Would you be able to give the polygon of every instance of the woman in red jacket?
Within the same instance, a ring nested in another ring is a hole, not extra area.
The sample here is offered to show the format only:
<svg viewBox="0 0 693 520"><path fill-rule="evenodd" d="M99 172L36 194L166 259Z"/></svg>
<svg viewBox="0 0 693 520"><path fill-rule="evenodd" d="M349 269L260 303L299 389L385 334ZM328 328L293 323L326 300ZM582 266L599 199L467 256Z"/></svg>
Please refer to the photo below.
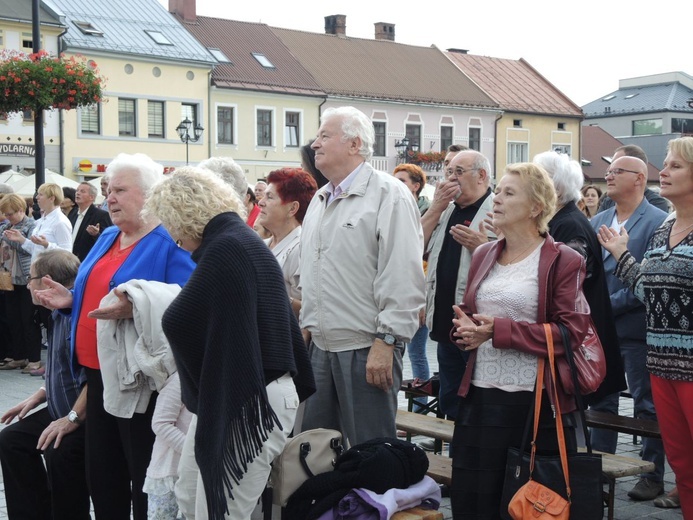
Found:
<svg viewBox="0 0 693 520"><path fill-rule="evenodd" d="M454 519L499 519L507 450L510 446L519 447L531 404L537 373L537 357L546 357L547 349L543 323L551 323L557 357L565 356L558 323L566 325L575 344L581 344L587 330L589 313L581 288L585 272L585 260L571 248L554 242L547 232L547 225L556 207L555 189L547 173L538 165L523 163L508 166L496 190L493 212L493 224L505 237L501 240L482 245L475 251L468 275L467 289L463 303L457 308L452 335L459 348L472 351L460 390L461 399L452 446L453 464L451 499ZM539 451L557 451L555 423L545 392L546 405L542 409L538 447ZM566 416L564 420L568 450L576 448L574 422ZM574 405L558 386L562 413L572 412Z"/></svg>

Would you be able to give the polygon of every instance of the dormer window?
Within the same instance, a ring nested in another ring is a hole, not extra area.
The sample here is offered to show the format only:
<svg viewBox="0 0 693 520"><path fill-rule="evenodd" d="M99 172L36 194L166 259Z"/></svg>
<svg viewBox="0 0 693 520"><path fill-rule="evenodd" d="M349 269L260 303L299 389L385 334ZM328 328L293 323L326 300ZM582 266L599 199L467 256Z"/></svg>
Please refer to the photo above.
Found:
<svg viewBox="0 0 693 520"><path fill-rule="evenodd" d="M275 68L275 67L265 55L261 53L252 53L253 56L263 67L268 68Z"/></svg>
<svg viewBox="0 0 693 520"><path fill-rule="evenodd" d="M158 44L161 45L174 45L162 32L158 31L149 30L145 30L148 36Z"/></svg>
<svg viewBox="0 0 693 520"><path fill-rule="evenodd" d="M208 50L217 61L221 63L231 63L231 61L220 49L214 48L208 48Z"/></svg>
<svg viewBox="0 0 693 520"><path fill-rule="evenodd" d="M85 35L98 36L103 36L103 32L98 29L89 22L83 21L73 21L74 25Z"/></svg>

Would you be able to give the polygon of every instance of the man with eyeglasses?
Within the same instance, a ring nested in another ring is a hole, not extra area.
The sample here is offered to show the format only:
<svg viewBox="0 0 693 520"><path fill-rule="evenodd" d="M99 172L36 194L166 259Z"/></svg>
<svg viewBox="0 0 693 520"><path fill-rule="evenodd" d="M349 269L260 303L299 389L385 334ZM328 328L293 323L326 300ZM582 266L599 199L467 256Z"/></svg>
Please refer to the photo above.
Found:
<svg viewBox="0 0 693 520"><path fill-rule="evenodd" d="M445 172L446 178L438 184L429 211L421 218L424 232L424 247L428 254L426 323L430 331L430 338L438 343L437 352L440 382L439 405L442 412L452 420L456 417L459 403L457 393L466 365L468 353L464 353L450 341L449 336L453 314L452 306L462 301L466 287L467 275L473 251L481 244L496 237L493 232L485 229L483 222L492 207L493 196L490 187L491 167L487 158L475 150L464 150L454 154Z"/></svg>
<svg viewBox="0 0 693 520"><path fill-rule="evenodd" d="M625 228L629 236L628 249L638 262L642 261L648 243L652 235L667 217L667 213L651 205L644 196L647 183L647 166L640 158L623 156L613 161L606 172L607 194L614 202L615 206L595 215L590 222L596 232L602 225L620 231ZM618 261L603 248L604 264L613 312L629 389L634 399L634 414L637 418L656 419L649 377L646 368L646 324L645 307L623 283L613 274ZM655 471L640 475L640 479L628 493L629 497L635 500L651 500L663 493L664 451L661 439L643 438L642 449L642 459L655 463ZM616 452L617 432L594 428L591 433L592 447L597 450L612 453ZM619 394L615 392L590 406L595 410L618 414Z"/></svg>
<svg viewBox="0 0 693 520"><path fill-rule="evenodd" d="M611 163L621 157L626 156L635 157L641 159L647 166L648 162L647 156L642 148L636 145L629 144L616 148L611 159ZM666 212L670 212L670 206L668 201L653 190L647 187L645 191L645 197L652 205ZM597 212L601 212L614 206L614 202L607 194L600 201Z"/></svg>

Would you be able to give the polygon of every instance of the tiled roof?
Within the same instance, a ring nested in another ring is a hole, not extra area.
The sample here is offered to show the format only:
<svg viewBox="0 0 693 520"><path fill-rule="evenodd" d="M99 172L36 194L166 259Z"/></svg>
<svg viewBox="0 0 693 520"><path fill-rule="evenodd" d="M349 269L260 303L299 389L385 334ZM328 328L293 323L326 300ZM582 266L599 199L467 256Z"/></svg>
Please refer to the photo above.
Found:
<svg viewBox="0 0 693 520"><path fill-rule="evenodd" d="M620 141L598 126L582 126L582 146L581 157L583 162L582 169L584 174L587 179L600 182L604 182L604 174L610 163L614 150L624 144ZM648 162L648 182L657 182L659 179L659 172L657 168ZM584 162L589 161L590 165Z"/></svg>
<svg viewBox="0 0 693 520"><path fill-rule="evenodd" d="M194 22L179 20L205 47L221 50L231 63L220 63L216 65L212 77L213 84L220 87L267 91L280 93L325 96L324 92L311 76L292 55L282 42L267 25L215 18L198 16ZM252 53L261 53L270 61L274 68L263 67Z"/></svg>
<svg viewBox="0 0 693 520"><path fill-rule="evenodd" d="M688 105L688 101L693 99L693 90L677 82L669 82L660 84L626 88L621 88L583 106L586 118L618 116L630 114L670 111L677 111L693 112L693 108Z"/></svg>
<svg viewBox="0 0 693 520"><path fill-rule="evenodd" d="M445 53L449 58L455 64L498 103L502 109L507 111L578 117L582 117L582 110L540 74L528 63L523 59L517 60L505 59L474 55L454 51Z"/></svg>
<svg viewBox="0 0 693 520"><path fill-rule="evenodd" d="M32 3L26 0L0 0L0 19L13 21L17 20L24 21L31 23L32 19ZM60 25L60 20L42 6L39 6L39 15L41 24Z"/></svg>
<svg viewBox="0 0 693 520"><path fill-rule="evenodd" d="M372 40L300 31L272 27L273 32L280 38L290 51L312 75L321 88L331 95L394 101L472 107L497 108L497 104L452 64L437 47L419 47L382 40Z"/></svg>
<svg viewBox="0 0 693 520"><path fill-rule="evenodd" d="M199 62L209 65L213 64L214 60L206 49L156 0L43 0L44 4L60 16L64 16L68 31L63 37L69 50L84 50L154 57L176 61ZM76 21L88 22L104 35L86 35L75 25ZM158 44L145 31L160 32L170 44Z"/></svg>

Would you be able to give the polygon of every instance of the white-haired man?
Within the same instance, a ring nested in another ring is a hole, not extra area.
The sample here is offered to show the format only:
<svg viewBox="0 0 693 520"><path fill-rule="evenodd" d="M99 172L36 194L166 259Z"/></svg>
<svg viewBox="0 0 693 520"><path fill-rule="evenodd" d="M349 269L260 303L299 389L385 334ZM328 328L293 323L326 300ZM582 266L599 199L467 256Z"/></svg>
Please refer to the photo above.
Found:
<svg viewBox="0 0 693 520"><path fill-rule="evenodd" d="M318 391L306 401L302 430L321 427L341 430L352 446L376 437L392 437L396 435L395 418L397 407L397 393L401 384L403 342L409 342L419 327L418 314L424 304L423 241L418 209L407 188L391 175L375 170L367 163L373 152L374 134L372 122L360 111L350 106L325 110L317 136L313 144L316 166L329 181L313 198L303 222L300 274L303 298L301 325L312 341L311 358Z"/></svg>
<svg viewBox="0 0 693 520"><path fill-rule="evenodd" d="M108 212L96 207L94 204L97 194L97 187L87 182L81 182L77 188L75 194L75 201L78 211L70 220L73 228L72 237L73 246L72 251L82 262L87 255L104 229L112 225Z"/></svg>

